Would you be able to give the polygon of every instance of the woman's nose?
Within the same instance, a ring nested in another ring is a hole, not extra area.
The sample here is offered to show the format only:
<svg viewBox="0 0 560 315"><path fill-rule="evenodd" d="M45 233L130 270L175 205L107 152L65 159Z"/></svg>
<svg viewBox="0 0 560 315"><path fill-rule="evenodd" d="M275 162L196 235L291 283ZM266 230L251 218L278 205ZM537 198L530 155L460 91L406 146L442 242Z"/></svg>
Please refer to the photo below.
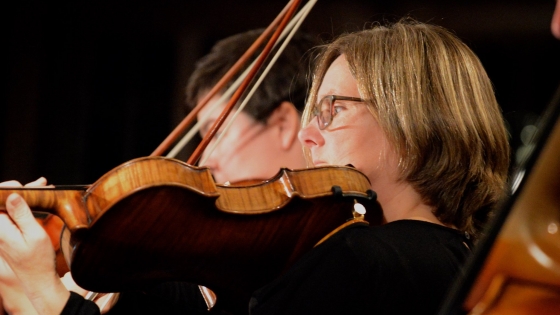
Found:
<svg viewBox="0 0 560 315"><path fill-rule="evenodd" d="M325 141L318 127L317 123L317 119L315 116L305 127L301 128L298 134L298 138L302 144L308 148L311 148L315 146L322 146Z"/></svg>

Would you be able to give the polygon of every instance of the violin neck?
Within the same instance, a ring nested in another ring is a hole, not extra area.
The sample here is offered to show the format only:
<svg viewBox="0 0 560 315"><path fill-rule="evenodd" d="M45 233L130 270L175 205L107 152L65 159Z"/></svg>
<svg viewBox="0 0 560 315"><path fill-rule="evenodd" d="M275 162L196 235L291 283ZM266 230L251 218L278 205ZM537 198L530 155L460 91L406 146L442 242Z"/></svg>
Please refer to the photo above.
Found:
<svg viewBox="0 0 560 315"><path fill-rule="evenodd" d="M14 188L4 188L0 189L0 211L6 211L6 205L5 203L8 196L13 193L19 194L27 203L33 211L44 212L60 216L60 214L69 203L80 199L84 192L84 189L61 189L60 187L56 188L38 188L16 187Z"/></svg>

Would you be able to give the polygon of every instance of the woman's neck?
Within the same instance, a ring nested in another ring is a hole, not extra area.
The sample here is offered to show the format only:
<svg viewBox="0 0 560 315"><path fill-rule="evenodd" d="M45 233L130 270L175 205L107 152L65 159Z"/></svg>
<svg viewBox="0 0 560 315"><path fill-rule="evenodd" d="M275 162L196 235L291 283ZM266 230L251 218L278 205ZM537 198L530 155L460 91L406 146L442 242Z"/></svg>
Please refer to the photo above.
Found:
<svg viewBox="0 0 560 315"><path fill-rule="evenodd" d="M388 189L383 189L383 191L378 191L378 199L383 211L385 221L390 222L407 219L412 220L417 220L429 222L437 224L444 225L433 213L434 208L425 203L419 193L409 184L404 182L399 182L392 187L384 186Z"/></svg>

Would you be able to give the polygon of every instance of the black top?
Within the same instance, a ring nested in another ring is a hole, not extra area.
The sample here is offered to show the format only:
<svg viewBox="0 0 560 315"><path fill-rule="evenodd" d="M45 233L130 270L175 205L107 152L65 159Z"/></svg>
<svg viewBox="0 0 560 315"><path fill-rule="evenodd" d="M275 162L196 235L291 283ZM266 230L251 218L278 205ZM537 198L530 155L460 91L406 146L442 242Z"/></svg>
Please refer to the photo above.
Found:
<svg viewBox="0 0 560 315"><path fill-rule="evenodd" d="M207 306L202 296L198 285L182 282L167 282L156 286L147 291L135 292L125 292L121 294L118 301L114 306L107 314L113 315L122 314L186 314L190 315L199 314L208 314Z"/></svg>
<svg viewBox="0 0 560 315"><path fill-rule="evenodd" d="M166 282L147 290L142 291L124 292L120 294L118 301L110 310L107 314L113 315L128 314L186 314L190 315L199 314L209 314L206 304L197 285L183 282ZM81 296L71 291L71 296L61 314L62 315L94 315L99 314L99 309L94 302L87 301Z"/></svg>
<svg viewBox="0 0 560 315"><path fill-rule="evenodd" d="M470 242L461 232L431 223L414 220L400 220L380 226L371 227L365 224L357 223L343 229L305 255L283 275L268 285L254 292L249 307L250 315L270 314L435 314L450 285L470 252ZM200 314L205 312L205 304L197 291L198 286L176 283L163 285L147 293L123 295L110 314L125 313ZM92 303L76 305L82 300L70 297L63 314L90 314L87 309L96 308Z"/></svg>
<svg viewBox="0 0 560 315"><path fill-rule="evenodd" d="M285 274L275 281L255 292L250 304L251 315L270 314L435 314L447 291L470 252L470 244L464 234L452 229L426 222L414 220L400 220L380 226L370 227L364 224L356 224L348 227L336 234L303 257Z"/></svg>

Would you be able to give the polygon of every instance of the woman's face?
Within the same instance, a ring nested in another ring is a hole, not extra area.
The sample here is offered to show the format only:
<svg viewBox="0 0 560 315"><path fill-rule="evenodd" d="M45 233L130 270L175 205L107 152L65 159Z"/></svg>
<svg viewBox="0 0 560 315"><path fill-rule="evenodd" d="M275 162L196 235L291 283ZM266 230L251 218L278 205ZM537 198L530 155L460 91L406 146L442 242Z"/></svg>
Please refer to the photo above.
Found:
<svg viewBox="0 0 560 315"><path fill-rule="evenodd" d="M368 109L365 102L345 101L335 101L333 105L335 114L330 125L323 130L319 130L316 116L299 132L299 139L310 151L314 166L327 165L352 165L365 174L370 179L373 190L378 192L391 183L395 182L398 177L398 158L376 120ZM360 98L357 83L349 69L345 56L341 55L331 65L326 73L318 91L317 100L321 100L325 95L334 95L354 97Z"/></svg>

